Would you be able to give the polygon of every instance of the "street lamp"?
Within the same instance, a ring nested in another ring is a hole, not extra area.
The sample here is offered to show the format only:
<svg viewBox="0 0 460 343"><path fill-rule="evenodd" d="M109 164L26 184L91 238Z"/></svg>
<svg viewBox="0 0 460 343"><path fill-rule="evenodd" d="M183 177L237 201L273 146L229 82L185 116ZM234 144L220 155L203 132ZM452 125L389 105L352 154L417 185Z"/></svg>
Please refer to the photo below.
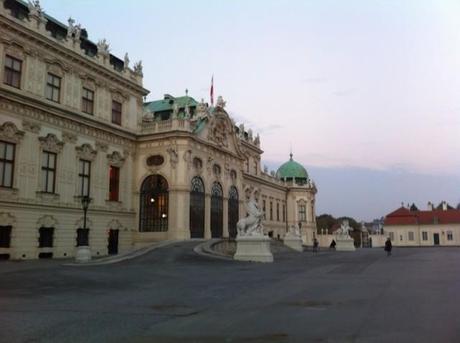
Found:
<svg viewBox="0 0 460 343"><path fill-rule="evenodd" d="M82 245L80 245L80 240L78 243L76 255L76 261L80 263L84 263L91 260L91 253L89 245L89 241L88 237L89 235L88 230L86 226L87 222L87 212L92 199L88 195L80 197L81 204L84 214L83 219L83 223L82 234L85 238L83 240Z"/></svg>

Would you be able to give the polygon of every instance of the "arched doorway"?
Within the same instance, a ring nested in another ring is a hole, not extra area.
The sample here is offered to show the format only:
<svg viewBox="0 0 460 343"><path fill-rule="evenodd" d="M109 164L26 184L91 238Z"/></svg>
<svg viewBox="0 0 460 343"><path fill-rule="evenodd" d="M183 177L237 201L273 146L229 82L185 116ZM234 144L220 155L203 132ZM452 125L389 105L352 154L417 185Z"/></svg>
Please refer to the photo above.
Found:
<svg viewBox="0 0 460 343"><path fill-rule="evenodd" d="M236 238L237 234L237 224L239 217L239 211L238 192L236 187L232 186L229 191L228 208L228 223L229 237L232 238Z"/></svg>
<svg viewBox="0 0 460 343"><path fill-rule="evenodd" d="M194 177L191 182L190 201L190 220L189 224L190 228L190 234L191 238L204 238L205 214L205 190L203 180L199 177Z"/></svg>
<svg viewBox="0 0 460 343"><path fill-rule="evenodd" d="M164 232L168 230L168 184L165 178L160 175L152 175L147 177L142 184L140 194L140 217L139 232Z"/></svg>
<svg viewBox="0 0 460 343"><path fill-rule="evenodd" d="M221 238L223 235L223 193L221 185L217 182L214 182L211 192L211 238Z"/></svg>

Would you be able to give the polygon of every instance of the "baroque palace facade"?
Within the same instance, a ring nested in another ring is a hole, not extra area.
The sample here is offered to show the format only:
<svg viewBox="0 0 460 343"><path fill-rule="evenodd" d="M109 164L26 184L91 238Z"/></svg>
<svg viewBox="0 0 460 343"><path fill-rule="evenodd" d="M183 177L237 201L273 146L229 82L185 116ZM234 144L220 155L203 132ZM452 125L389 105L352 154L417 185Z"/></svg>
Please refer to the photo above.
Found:
<svg viewBox="0 0 460 343"><path fill-rule="evenodd" d="M142 65L139 61L131 69L127 53L123 60L111 54L106 40L94 43L88 39L87 32L70 19L67 26L45 14L37 1L28 4L18 0L2 0L0 7L0 258L31 259L43 257L74 257L78 245L89 245L94 256L118 253L159 240L176 239L235 237L237 220L246 215L245 200L253 193L266 214L265 233L282 238L290 225L300 225L305 244L310 244L316 231L315 212L316 187L303 167L291 158L273 174L260 169L261 150L260 139L242 125L236 126L225 110L225 103L220 96L214 107L187 96L175 97L167 95L161 100L144 103L143 99L149 92L142 86ZM85 197L92 198L85 221L81 201Z"/></svg>

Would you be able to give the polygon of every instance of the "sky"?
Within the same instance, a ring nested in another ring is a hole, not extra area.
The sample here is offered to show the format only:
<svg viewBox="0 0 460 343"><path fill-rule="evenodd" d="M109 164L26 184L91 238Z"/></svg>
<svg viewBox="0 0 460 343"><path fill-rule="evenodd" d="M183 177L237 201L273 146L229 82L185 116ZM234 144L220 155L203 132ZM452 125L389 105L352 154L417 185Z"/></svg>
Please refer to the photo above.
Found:
<svg viewBox="0 0 460 343"><path fill-rule="evenodd" d="M41 0L42 7L48 14L66 23L70 15L87 30L91 40L107 39L114 54L122 58L127 51L132 62L142 59L144 67L144 86L151 91L148 100L160 99L165 94L184 95L186 88L195 99L209 101L210 80L213 74L215 95L222 95L227 102L227 111L238 122L260 133L263 151L262 163L274 170L288 159L291 147L296 160L305 166L318 187L317 212L339 216L348 215L364 221L380 217L399 207L401 203L413 202L425 209L427 201L438 202L445 200L456 206L460 199L460 0L201 0L136 0L132 1L64 0Z"/></svg>

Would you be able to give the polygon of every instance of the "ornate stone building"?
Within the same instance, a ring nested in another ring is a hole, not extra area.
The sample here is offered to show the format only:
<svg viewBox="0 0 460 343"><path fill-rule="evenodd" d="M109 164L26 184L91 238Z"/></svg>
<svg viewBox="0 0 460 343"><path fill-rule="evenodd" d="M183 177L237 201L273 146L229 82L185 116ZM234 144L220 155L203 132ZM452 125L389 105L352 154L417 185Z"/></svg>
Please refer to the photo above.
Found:
<svg viewBox="0 0 460 343"><path fill-rule="evenodd" d="M259 136L234 123L225 110L225 103L220 96L216 105L211 107L188 96L176 98L167 94L162 100L142 103L148 92L142 85L142 65L140 61L130 68L128 55L121 59L111 54L108 43L103 39L96 44L89 40L87 32L70 19L67 26L45 14L37 1L28 5L16 0L5 0L0 3L0 257L16 259L75 256L76 246L88 242L94 256L117 253L158 240L222 237L235 237L237 220L245 214L244 199L254 192L266 214L266 231L276 237L283 237L289 225L300 223L305 243L310 244L315 230L315 200L316 188L303 167L291 160L274 175L260 169L261 148ZM81 199L86 196L92 198L85 227Z"/></svg>

